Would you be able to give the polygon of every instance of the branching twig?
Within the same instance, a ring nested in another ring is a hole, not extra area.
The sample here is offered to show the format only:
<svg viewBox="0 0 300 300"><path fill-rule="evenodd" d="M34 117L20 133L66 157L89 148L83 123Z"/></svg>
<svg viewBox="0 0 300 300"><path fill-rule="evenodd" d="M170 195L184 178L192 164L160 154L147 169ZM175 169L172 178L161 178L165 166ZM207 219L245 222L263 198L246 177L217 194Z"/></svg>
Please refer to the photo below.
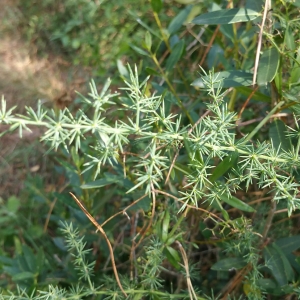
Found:
<svg viewBox="0 0 300 300"><path fill-rule="evenodd" d="M97 229L98 232L99 230L101 234L102 234L106 241L108 246L111 258L112 265L116 280L123 294L127 297L127 295L123 288L121 283L119 277L115 263L113 249L109 240L105 232L101 226L99 224L90 214L85 208L82 204L76 197L73 193L70 193L73 198L76 202L80 208L84 213Z"/></svg>

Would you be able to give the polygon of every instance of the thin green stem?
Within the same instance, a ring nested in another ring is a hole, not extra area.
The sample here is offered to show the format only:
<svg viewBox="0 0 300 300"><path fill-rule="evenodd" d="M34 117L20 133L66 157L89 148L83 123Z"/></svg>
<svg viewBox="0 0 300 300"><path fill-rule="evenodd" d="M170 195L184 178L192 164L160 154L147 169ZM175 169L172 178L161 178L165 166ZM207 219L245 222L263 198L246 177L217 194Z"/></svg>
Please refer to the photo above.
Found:
<svg viewBox="0 0 300 300"><path fill-rule="evenodd" d="M273 115L284 103L284 101L282 101L278 103L270 112L257 126L246 138L243 143L244 144L245 144L252 139L253 136L264 126Z"/></svg>
<svg viewBox="0 0 300 300"><path fill-rule="evenodd" d="M169 46L168 38L165 33L164 31L161 23L157 13L153 11L153 14L156 22L158 26L162 36L162 38L166 45L169 51L171 51L170 44Z"/></svg>
<svg viewBox="0 0 300 300"><path fill-rule="evenodd" d="M155 55L156 54L151 54L151 57L158 68L160 72L161 73L163 78L166 82L170 89L173 94L178 102L178 103L180 107L188 118L191 124L194 124L194 122L189 113L183 104L181 100L177 94L173 86L170 82L167 76L161 67Z"/></svg>

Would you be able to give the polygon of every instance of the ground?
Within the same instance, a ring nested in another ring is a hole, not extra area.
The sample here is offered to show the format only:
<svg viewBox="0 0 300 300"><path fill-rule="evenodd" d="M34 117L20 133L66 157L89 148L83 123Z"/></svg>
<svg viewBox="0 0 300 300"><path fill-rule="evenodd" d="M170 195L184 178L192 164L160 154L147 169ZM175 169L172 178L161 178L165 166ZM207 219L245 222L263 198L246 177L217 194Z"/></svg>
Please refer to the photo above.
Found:
<svg viewBox="0 0 300 300"><path fill-rule="evenodd" d="M15 112L20 113L25 113L25 106L37 107L36 106L39 99L49 107L57 107L61 108L69 104L75 99L76 95L75 91L85 92L90 76L89 70L80 66L73 66L61 57L50 53L43 57L38 56L34 42L26 40L21 34L18 28L18 21L22 14L18 9L14 0L0 0L0 19L1 17L0 32L0 97L4 97L7 102L7 107L17 106ZM24 132L22 141L19 139L18 132L4 136L0 140L0 197L7 197L11 194L16 195L23 187L22 183L28 172L35 173L44 168L42 165L43 149L37 147L37 141L40 135L40 129L36 128L32 128L32 133ZM8 127L4 125L0 125L0 133L6 130ZM24 158L28 164L24 165Z"/></svg>

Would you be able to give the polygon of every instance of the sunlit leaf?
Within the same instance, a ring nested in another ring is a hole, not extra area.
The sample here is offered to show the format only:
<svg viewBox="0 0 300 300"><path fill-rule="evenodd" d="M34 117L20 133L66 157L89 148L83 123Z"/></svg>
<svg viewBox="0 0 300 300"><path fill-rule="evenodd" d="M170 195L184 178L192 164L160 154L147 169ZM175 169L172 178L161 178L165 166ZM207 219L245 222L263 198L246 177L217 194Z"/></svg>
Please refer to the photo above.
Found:
<svg viewBox="0 0 300 300"><path fill-rule="evenodd" d="M224 88L233 87L244 86L248 86L252 85L253 74L249 72L243 71L235 70L233 71L226 71L215 73L213 78L214 82L215 80L214 87L218 88L220 86ZM203 76L203 77L196 79L191 85L201 89L201 88L205 88L205 84L204 81L209 80L209 76Z"/></svg>
<svg viewBox="0 0 300 300"><path fill-rule="evenodd" d="M200 25L229 24L241 22L247 22L255 19L260 16L260 13L251 9L241 8L236 8L232 9L224 9L211 12L203 14L195 18L192 22L194 24Z"/></svg>

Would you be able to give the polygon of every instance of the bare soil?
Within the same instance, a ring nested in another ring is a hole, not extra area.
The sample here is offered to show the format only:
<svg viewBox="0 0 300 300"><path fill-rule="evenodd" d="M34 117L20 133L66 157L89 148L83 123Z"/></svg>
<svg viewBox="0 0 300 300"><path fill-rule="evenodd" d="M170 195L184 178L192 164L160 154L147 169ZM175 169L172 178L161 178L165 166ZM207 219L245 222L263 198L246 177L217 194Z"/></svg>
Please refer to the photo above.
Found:
<svg viewBox="0 0 300 300"><path fill-rule="evenodd" d="M29 106L36 107L38 100L40 100L48 106L54 106L61 108L69 105L76 97L75 90L84 94L90 77L90 72L85 68L78 66L74 67L68 62L58 56L47 53L42 57L38 57L34 44L27 41L18 31L18 20L22 17L22 13L18 9L15 0L0 0L0 18L4 21L0 23L0 98L3 97L7 102L8 107L16 106L15 113L25 113L25 106ZM38 139L41 134L41 129L37 128L32 128L32 132L24 132L22 140L17 132L0 137L0 196L16 195L22 187L23 180L28 174L40 171L45 172L44 159L41 159L43 150L42 147L33 151L32 146ZM6 125L0 124L0 134L9 127ZM29 161L22 161L27 158ZM28 150L31 155L28 155Z"/></svg>

